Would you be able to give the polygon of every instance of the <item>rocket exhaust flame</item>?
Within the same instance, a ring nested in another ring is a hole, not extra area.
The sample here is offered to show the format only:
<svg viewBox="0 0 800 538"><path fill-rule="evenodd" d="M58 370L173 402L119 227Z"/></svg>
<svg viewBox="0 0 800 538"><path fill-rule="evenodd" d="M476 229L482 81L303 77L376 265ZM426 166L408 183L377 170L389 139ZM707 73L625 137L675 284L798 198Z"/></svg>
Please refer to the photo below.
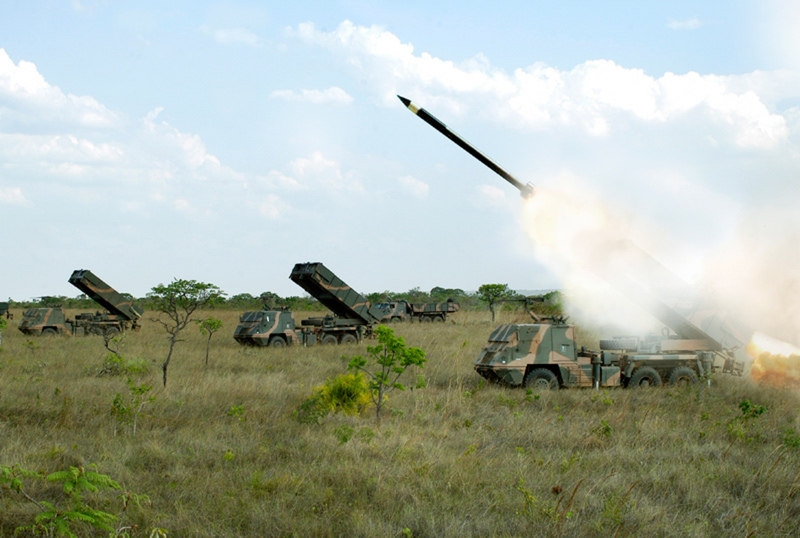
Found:
<svg viewBox="0 0 800 538"><path fill-rule="evenodd" d="M756 332L747 347L747 352L753 359L750 375L753 380L780 387L800 387L800 349L788 343L776 339L762 333Z"/></svg>

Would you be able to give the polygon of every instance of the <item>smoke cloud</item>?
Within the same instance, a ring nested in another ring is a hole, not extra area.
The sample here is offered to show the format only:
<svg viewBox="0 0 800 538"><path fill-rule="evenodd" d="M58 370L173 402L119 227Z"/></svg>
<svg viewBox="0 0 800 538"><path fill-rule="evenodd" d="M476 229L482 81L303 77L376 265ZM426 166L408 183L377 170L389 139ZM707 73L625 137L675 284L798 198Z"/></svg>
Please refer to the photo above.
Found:
<svg viewBox="0 0 800 538"><path fill-rule="evenodd" d="M747 339L757 330L795 345L800 342L800 257L797 247L800 241L800 216L790 209L781 210L773 206L754 208L741 214L738 226L723 241L699 251L696 245L677 243L668 232L631 213L630 208L616 207L588 189L575 178L559 178L559 189L537 188L536 194L524 204L522 223L532 242L537 258L561 278L570 309L582 317L605 327L612 321L629 334L652 331L660 325L649 312L656 299L683 313L717 311L730 318L732 325L746 329L740 335ZM696 275L691 280L677 275Z"/></svg>

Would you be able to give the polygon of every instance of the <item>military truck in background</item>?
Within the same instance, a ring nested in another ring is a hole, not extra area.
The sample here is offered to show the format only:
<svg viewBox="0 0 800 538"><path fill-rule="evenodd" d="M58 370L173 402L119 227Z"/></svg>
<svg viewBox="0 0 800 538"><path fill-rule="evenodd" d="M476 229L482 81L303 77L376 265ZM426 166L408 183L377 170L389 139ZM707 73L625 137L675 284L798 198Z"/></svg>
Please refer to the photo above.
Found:
<svg viewBox="0 0 800 538"><path fill-rule="evenodd" d="M380 321L380 309L370 304L366 298L354 290L321 263L299 263L294 266L289 278L297 284L331 311L330 315L305 319L297 326L293 314L287 310L266 310L243 313L234 332L234 338L239 344L261 346L284 347L288 345L343 344L355 343L371 335L374 325Z"/></svg>
<svg viewBox="0 0 800 538"><path fill-rule="evenodd" d="M459 304L451 299L444 302L414 303L410 303L405 300L391 301L380 303L376 306L381 313L380 321L385 322L416 321L425 322L434 322L432 321L445 322L447 315L458 311L460 307Z"/></svg>
<svg viewBox="0 0 800 538"><path fill-rule="evenodd" d="M140 328L139 321L143 313L141 309L133 305L131 299L120 294L90 271L82 269L74 271L68 281L108 311L78 314L74 320L66 317L61 307L43 308L34 308L26 310L18 328L26 335L53 335L60 334L75 335L102 334L111 335L119 333L130 328L136 330Z"/></svg>
<svg viewBox="0 0 800 538"><path fill-rule="evenodd" d="M9 306L10 308L9 302L0 302L0 316L6 316L7 319L11 319L14 317L13 316L10 311Z"/></svg>

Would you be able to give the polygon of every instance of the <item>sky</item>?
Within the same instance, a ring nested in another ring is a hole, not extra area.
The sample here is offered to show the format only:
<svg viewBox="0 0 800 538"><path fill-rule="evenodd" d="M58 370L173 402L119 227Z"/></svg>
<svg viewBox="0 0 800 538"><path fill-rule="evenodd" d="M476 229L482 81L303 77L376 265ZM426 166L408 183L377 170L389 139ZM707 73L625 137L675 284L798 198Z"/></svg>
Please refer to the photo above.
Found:
<svg viewBox="0 0 800 538"><path fill-rule="evenodd" d="M785 1L623 2L462 2L456 4L421 2L64 1L0 2L0 250L2 254L0 296L20 300L43 295L78 295L67 280L74 269L90 269L120 291L143 297L153 286L179 277L214 283L230 294L272 291L284 296L305 294L288 277L295 262L322 262L359 292L444 287L474 291L483 283L506 283L515 290L561 289L568 269L545 248L516 190L409 112L395 96L399 93L430 112L524 183L570 198L561 217L574 222L595 202L615 218L613 224L685 280L744 300L743 288L770 281L763 293L789 308L800 292L797 244L800 219L794 215L800 196L800 44L796 32L800 9ZM778 276L764 272L776 264L785 270ZM590 263L592 251L572 253Z"/></svg>

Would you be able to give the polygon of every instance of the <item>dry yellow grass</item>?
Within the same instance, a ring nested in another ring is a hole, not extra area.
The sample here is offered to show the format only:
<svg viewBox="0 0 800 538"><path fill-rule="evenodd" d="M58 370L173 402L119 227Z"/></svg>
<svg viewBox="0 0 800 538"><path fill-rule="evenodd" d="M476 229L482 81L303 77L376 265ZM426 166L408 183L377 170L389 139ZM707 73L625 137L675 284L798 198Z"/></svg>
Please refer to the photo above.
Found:
<svg viewBox="0 0 800 538"><path fill-rule="evenodd" d="M143 536L153 526L166 528L172 536L346 535L350 536L607 535L711 536L728 535L795 535L800 521L800 447L797 393L757 386L745 379L720 379L710 386L640 390L571 390L534 394L484 383L471 367L492 328L488 313L460 312L445 324L396 324L396 332L429 355L425 369L409 372L410 384L421 373L428 387L393 393L386 416L379 424L371 413L359 416L330 415L318 425L297 423L292 414L314 388L328 378L344 372L349 356L365 353L365 345L278 349L242 348L231 338L238 312L214 311L226 324L213 338L209 368L204 368L205 340L195 326L187 330L171 363L167 388L161 387L159 365L166 355L167 340L160 326L146 319L142 331L125 335L121 351L127 358L151 365L149 373L135 377L135 383L151 383L155 400L140 413L136 437L125 424L115 437L111 406L114 396L127 390L124 376L97 376L106 352L99 337L31 339L16 331L19 315L4 333L0 361L0 463L48 472L90 462L132 490L149 495L152 503L129 514ZM16 526L30 522L35 509L8 490L0 490L0 535L11 535ZM766 414L745 420L738 406L743 399L767 407ZM33 492L46 500L59 494L51 488L36 485ZM117 511L112 496L94 498L100 508ZM526 321L525 315L503 313L497 322Z"/></svg>

